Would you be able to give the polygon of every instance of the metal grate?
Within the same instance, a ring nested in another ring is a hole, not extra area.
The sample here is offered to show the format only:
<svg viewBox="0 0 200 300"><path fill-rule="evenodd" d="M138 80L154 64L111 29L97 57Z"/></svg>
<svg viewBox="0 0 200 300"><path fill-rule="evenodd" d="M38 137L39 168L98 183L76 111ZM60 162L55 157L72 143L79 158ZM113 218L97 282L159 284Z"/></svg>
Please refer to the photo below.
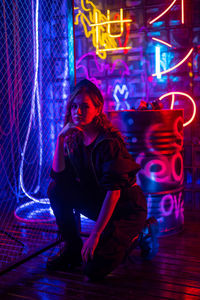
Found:
<svg viewBox="0 0 200 300"><path fill-rule="evenodd" d="M68 66L66 45L67 41L66 17L67 13L67 1L47 1L31 0L27 1L17 0L10 1L2 0L1 5L1 23L0 74L1 78L0 131L1 146L0 157L0 183L1 187L0 196L0 234L1 238L0 247L0 267L17 260L22 256L32 253L38 249L56 240L57 236L57 229L54 216L49 204L46 192L49 181L49 176L56 134L62 125L64 112L60 110L64 107L68 93ZM54 99L59 99L61 106L58 102L54 103Z"/></svg>

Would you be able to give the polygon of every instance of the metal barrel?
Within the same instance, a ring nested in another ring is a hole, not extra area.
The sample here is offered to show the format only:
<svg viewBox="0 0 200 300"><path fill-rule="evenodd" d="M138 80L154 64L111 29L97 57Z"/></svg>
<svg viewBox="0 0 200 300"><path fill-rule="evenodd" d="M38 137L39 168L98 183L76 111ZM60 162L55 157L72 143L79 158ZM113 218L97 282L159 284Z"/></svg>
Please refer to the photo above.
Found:
<svg viewBox="0 0 200 300"><path fill-rule="evenodd" d="M183 180L184 178L182 149L183 151L183 109L175 110L157 110L137 111L133 110L123 111L109 111L107 114L112 124L120 130L125 138L128 150L137 163L141 164L141 169L137 175L137 182L141 187L147 198L148 210L148 217L155 216L159 223L160 235L172 234L182 230L184 222Z"/></svg>

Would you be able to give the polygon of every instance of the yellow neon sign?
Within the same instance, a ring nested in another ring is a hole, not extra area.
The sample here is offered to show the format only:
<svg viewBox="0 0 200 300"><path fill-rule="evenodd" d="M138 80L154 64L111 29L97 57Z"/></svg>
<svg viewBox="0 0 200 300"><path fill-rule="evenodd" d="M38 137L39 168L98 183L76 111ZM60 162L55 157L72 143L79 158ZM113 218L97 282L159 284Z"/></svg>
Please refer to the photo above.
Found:
<svg viewBox="0 0 200 300"><path fill-rule="evenodd" d="M85 35L87 38L91 37L93 45L96 49L96 53L100 58L105 59L107 56L107 52L112 51L118 51L132 49L128 46L122 47L118 47L117 43L115 39L121 37L124 31L124 24L132 22L132 19L123 19L123 8L120 9L120 16L118 20L110 20L110 10L107 10L107 16L103 15L90 0L81 0L81 10L79 7L75 7L75 11L79 11L78 12L75 18L75 25L79 25L79 19L81 23L82 23ZM120 33L116 34L111 34L111 24L120 24ZM86 16L86 12L90 16L88 17Z"/></svg>

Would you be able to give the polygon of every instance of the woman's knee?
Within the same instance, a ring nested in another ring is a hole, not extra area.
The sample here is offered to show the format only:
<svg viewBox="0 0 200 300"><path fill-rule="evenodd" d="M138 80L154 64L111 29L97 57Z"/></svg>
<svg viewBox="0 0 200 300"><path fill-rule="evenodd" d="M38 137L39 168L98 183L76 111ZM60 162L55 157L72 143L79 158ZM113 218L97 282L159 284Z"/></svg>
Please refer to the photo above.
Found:
<svg viewBox="0 0 200 300"><path fill-rule="evenodd" d="M54 198L57 192L58 188L56 183L54 182L56 181L51 181L48 187L47 192L48 198L50 199Z"/></svg>
<svg viewBox="0 0 200 300"><path fill-rule="evenodd" d="M48 197L50 201L51 206L57 205L59 203L63 202L63 199L65 199L65 194L62 190L62 187L54 181L51 181L48 187L47 192Z"/></svg>

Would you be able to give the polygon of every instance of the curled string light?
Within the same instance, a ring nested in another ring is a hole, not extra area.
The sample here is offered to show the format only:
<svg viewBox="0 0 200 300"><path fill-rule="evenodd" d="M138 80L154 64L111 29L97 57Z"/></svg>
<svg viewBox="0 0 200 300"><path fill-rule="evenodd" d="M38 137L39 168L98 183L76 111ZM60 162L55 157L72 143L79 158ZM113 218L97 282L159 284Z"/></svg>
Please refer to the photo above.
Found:
<svg viewBox="0 0 200 300"><path fill-rule="evenodd" d="M33 121L33 119L35 116L36 110L36 106L37 105L38 114L39 132L39 167L38 182L34 192L35 194L40 188L41 173L42 161L42 156L43 152L42 145L42 129L41 114L39 94L38 76L39 60L39 51L38 28L38 18L39 4L39 0L36 0L35 10L35 14L34 11L34 4L32 0L32 15L33 31L34 65L34 85L32 93L31 108L30 116L29 121L28 128L24 144L22 153L21 154L21 160L19 176L20 176L20 186L24 194L30 199L36 202L47 204L49 202L48 198L41 199L37 199L33 197L26 191L23 180L23 172L25 156L26 151L32 125ZM35 106L35 98L36 100L36 105Z"/></svg>

